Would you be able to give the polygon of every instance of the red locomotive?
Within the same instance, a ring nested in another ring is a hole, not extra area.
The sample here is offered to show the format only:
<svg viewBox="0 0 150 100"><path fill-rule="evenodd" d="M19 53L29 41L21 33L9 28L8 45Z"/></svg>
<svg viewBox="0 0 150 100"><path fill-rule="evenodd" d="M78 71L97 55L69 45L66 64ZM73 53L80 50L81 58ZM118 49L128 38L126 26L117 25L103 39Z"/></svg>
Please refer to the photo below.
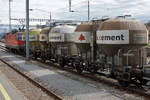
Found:
<svg viewBox="0 0 150 100"><path fill-rule="evenodd" d="M23 32L13 32L15 33L10 33L6 35L6 40L5 44L6 48L7 48L12 51L15 52L20 52L21 50L21 53L24 49L24 45L25 47L24 42L22 39Z"/></svg>

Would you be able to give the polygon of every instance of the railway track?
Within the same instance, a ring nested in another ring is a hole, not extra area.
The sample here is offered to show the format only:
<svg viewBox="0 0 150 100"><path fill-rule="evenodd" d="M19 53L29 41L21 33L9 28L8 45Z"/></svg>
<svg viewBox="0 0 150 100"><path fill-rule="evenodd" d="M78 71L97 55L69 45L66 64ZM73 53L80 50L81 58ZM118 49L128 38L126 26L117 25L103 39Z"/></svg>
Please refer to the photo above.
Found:
<svg viewBox="0 0 150 100"><path fill-rule="evenodd" d="M81 74L74 71L73 70L72 68L67 69L69 68L63 68L63 69L57 64L51 62L45 63L44 63L39 60L35 60L38 61L39 61L44 64L51 65L53 67L57 67L58 69L70 72L81 77L87 78L91 80L105 84L108 84L106 85L116 88L114 89L118 89L122 91L126 91L127 93L131 93L136 95L138 96L145 97L145 99L143 100L149 100L150 98L150 93L146 93L146 91L142 89L141 91L141 89L139 90L138 88L134 87L123 87L119 85L117 80L110 78L105 77L107 76L101 75L100 77L100 75L96 73L97 74L93 73L88 74L90 73L83 73ZM127 100L126 98L125 100Z"/></svg>
<svg viewBox="0 0 150 100"><path fill-rule="evenodd" d="M29 77L28 76L17 69L15 68L11 65L2 59L0 59L0 61L2 61L4 63L9 67L19 74L25 78L33 84L39 88L44 92L55 100L63 100L63 99L52 92L50 91L42 85L36 81ZM0 46L0 49L6 50L7 49L3 46Z"/></svg>
<svg viewBox="0 0 150 100"><path fill-rule="evenodd" d="M127 93L131 93L135 95L139 96L145 99L141 99L143 100L149 100L150 96L150 93L147 93L147 91L143 89L136 88L134 87L135 88L131 87L123 87L118 84L117 80L110 78L104 77L106 76L101 76L95 73L85 73L81 74L76 72L71 68L68 68L70 69L63 67L65 68L61 68L57 63L47 62L43 62L39 59L37 59L33 61L37 61L39 62L50 66L53 67L57 68L64 71L71 72L73 74L77 75L81 77L87 78L91 80L105 84L107 84L109 86L114 87L114 88L119 90L122 91L126 91ZM0 60L9 66L14 70L20 74L25 77L34 84L38 87L42 89L44 91L50 96L52 96L56 99L54 100L62 100L61 98L56 96L56 95L52 93L48 90L42 86L42 85L35 81L30 78L18 70L14 68L6 62L1 59ZM0 50L2 47L4 51L5 50L3 46L0 46ZM129 99L125 99L123 100L127 100Z"/></svg>
<svg viewBox="0 0 150 100"><path fill-rule="evenodd" d="M0 49L5 50L3 51L7 51L7 48L6 50L5 46L0 45Z"/></svg>

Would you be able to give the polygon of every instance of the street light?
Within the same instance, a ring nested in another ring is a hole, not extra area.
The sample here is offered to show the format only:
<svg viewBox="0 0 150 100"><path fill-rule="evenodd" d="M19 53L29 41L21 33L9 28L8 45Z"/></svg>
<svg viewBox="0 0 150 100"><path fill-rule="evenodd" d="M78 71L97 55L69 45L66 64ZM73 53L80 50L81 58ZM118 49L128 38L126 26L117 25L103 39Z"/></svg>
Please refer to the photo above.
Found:
<svg viewBox="0 0 150 100"><path fill-rule="evenodd" d="M88 22L90 19L90 1L88 0Z"/></svg>
<svg viewBox="0 0 150 100"><path fill-rule="evenodd" d="M32 11L36 10L44 12L49 13L49 20L50 18L49 22L51 23L52 18L51 11L49 12L45 10L39 9L30 9L28 10Z"/></svg>
<svg viewBox="0 0 150 100"><path fill-rule="evenodd" d="M11 2L14 0L9 0L9 30L11 33Z"/></svg>
<svg viewBox="0 0 150 100"><path fill-rule="evenodd" d="M29 0L26 0L26 61L27 61L31 60L29 58Z"/></svg>
<svg viewBox="0 0 150 100"><path fill-rule="evenodd" d="M71 6L72 8L72 0L69 0L69 12L74 12L76 11L72 10Z"/></svg>

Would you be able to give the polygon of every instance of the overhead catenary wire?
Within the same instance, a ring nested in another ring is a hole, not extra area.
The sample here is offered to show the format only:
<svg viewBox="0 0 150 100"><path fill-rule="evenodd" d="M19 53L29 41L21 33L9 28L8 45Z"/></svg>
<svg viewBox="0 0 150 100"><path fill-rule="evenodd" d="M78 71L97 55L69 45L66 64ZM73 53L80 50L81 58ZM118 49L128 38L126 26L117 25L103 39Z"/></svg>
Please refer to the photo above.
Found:
<svg viewBox="0 0 150 100"><path fill-rule="evenodd" d="M112 3L99 2L96 4L92 5L90 10L92 14L96 12L97 10L94 9L98 9L98 11L102 11L104 9L108 9L107 12L109 9L110 16L112 12L114 15L116 11L116 13L117 15L119 11L120 12L119 14L128 12L128 10L133 11L130 13L135 12L135 14L138 9L140 12L147 11L145 12L149 11L149 9L145 9L145 4L146 6L150 5L150 2L146 1L138 1L134 2L134 1L127 2L123 1L126 2L122 5L119 4L119 2L124 2L122 1L117 1L116 3ZM87 0L78 1L77 3L77 0L71 0L72 2L71 7L73 8L71 9L76 11L74 12L80 13L81 11L81 13L87 10L85 9L87 8L78 10L80 8L86 6L86 4ZM57 12L58 13L65 13L63 12L68 11L67 8L68 10L68 6L64 6L66 7L59 8L53 11L53 13ZM12 1L12 16L16 17L15 16L15 14L16 12L21 15L22 11L18 10L20 11L15 11L17 10L13 8L15 7L15 2L13 3ZM9 14L5 12L7 11L2 11L4 15ZM103 4L105 3L106 6L104 8ZM96 0L90 0L93 2ZM21 5L21 3L17 2L20 3L17 5ZM94 6L96 5L101 5L99 6ZM134 6L138 6L137 8ZM72 16L70 15L72 14L68 15L68 16ZM140 14L136 15L136 16L140 16L138 15ZM127 8L125 7L130 6ZM100 15L98 16L101 16L101 12ZM33 15L32 15L33 17L35 16ZM92 16L95 17L97 16ZM133 9L130 9L131 8Z"/></svg>

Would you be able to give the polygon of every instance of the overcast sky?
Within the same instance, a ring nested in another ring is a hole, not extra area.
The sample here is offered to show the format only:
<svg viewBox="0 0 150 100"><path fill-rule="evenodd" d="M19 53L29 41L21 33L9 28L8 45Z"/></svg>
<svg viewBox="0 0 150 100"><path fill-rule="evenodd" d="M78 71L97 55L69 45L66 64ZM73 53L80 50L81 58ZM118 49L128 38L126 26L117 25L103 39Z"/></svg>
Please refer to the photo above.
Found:
<svg viewBox="0 0 150 100"><path fill-rule="evenodd" d="M113 17L121 15L130 14L135 18L136 18L145 22L146 22L150 20L150 0L90 0L90 18L102 18L102 16L108 16L112 18ZM89 0L72 0L72 10L76 11L75 12L69 13L68 8L69 10L69 0L30 0L30 8L35 9L41 9L47 11L45 12L44 12L37 10L30 12L30 18L49 18L49 14L48 12L52 11L52 18L55 19L68 19L83 20L87 20L87 1ZM12 18L25 18L25 0L13 0L12 4L11 2L12 14ZM8 24L8 1L10 0L0 0L0 23L4 23Z"/></svg>

